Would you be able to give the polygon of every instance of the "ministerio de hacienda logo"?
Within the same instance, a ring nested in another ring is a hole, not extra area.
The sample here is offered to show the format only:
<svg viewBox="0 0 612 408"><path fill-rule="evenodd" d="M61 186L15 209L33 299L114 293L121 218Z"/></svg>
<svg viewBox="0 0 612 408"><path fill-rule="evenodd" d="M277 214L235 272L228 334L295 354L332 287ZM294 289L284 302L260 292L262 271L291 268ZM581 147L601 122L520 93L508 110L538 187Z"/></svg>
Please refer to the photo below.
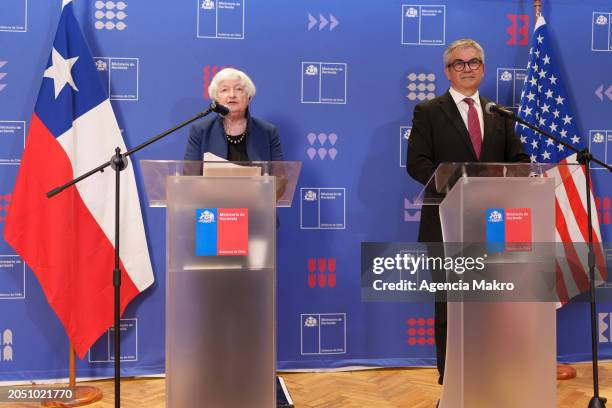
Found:
<svg viewBox="0 0 612 408"><path fill-rule="evenodd" d="M214 213L208 210L204 210L200 215L198 222L201 223L207 224L215 222L215 217Z"/></svg>

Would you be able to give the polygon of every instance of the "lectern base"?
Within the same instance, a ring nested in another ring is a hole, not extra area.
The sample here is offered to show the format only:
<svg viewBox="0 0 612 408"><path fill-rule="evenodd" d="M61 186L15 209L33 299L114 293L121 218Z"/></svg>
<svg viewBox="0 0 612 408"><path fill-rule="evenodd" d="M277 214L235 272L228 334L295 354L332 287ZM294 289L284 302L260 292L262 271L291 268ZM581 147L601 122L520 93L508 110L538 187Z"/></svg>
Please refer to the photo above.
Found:
<svg viewBox="0 0 612 408"><path fill-rule="evenodd" d="M293 402L288 390L282 377L276 376L277 402L277 408L294 408Z"/></svg>

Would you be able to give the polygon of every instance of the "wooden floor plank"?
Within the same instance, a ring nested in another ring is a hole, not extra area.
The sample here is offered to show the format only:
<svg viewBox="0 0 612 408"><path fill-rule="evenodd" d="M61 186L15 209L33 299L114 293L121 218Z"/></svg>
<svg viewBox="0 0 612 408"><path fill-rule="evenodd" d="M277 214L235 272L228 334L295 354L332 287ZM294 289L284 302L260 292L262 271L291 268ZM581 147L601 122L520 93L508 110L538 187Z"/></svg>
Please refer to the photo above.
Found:
<svg viewBox="0 0 612 408"><path fill-rule="evenodd" d="M281 373L294 400L296 408L433 408L439 396L441 387L437 383L437 371L429 368L405 368L403 369L383 369L345 372L317 373ZM122 379L122 408L165 408L165 379ZM576 379L558 382L558 408L587 407L592 394L592 370L590 364L575 364L578 374ZM94 381L86 384L98 386L104 393L103 401L87 406L93 408L114 408L113 381ZM612 398L612 361L600 364L600 395ZM4 404L0 403L0 407L23 408L38 407L34 404Z"/></svg>

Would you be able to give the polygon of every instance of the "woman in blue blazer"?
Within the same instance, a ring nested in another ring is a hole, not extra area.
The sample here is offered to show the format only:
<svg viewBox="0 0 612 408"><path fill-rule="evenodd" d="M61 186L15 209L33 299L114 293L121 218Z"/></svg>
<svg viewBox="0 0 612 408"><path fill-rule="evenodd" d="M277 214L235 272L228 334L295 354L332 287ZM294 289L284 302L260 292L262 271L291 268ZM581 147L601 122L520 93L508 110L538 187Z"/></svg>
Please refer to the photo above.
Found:
<svg viewBox="0 0 612 408"><path fill-rule="evenodd" d="M265 121L253 117L249 114L248 106L256 91L254 83L244 72L231 68L225 68L218 72L214 77L208 89L211 99L229 108L229 112L226 116L217 115L209 116L197 124L191 127L185 154L185 160L203 160L204 153L209 152L231 161L282 161L283 157L278 130L275 126Z"/></svg>

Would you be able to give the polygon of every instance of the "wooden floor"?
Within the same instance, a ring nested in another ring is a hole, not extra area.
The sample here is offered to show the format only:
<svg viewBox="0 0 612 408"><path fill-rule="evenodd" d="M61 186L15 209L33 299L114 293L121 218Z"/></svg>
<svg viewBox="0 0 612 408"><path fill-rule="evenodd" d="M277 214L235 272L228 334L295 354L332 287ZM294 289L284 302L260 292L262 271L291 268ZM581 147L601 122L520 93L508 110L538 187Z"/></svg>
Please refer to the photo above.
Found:
<svg viewBox="0 0 612 408"><path fill-rule="evenodd" d="M343 372L325 373L282 373L295 404L296 408L434 408L441 389L437 384L437 372L433 369L418 369L389 369ZM165 407L164 379L122 379L122 408L161 408ZM586 408L592 395L592 373L590 364L576 364L578 378L571 380L558 382L558 408ZM612 398L612 361L600 364L600 396ZM89 385L95 385L103 391L104 397L102 401L88 406L92 408L114 408L112 381L97 381L85 383ZM36 407L31 404L11 404L10 407ZM9 406L0 402L0 407Z"/></svg>

